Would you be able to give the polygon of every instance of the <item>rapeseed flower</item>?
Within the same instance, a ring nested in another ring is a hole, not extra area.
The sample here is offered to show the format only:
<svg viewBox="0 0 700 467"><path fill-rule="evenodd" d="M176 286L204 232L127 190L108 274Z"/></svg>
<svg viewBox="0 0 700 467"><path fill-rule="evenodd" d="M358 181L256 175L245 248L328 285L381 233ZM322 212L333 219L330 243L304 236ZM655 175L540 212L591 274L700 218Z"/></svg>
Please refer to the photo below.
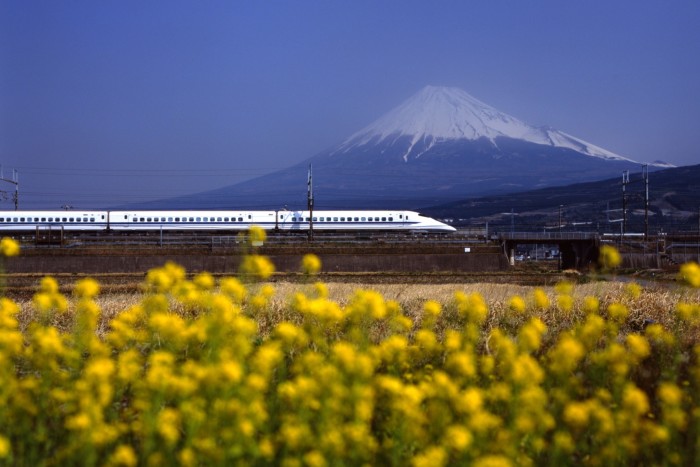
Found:
<svg viewBox="0 0 700 467"><path fill-rule="evenodd" d="M259 255L248 255L243 258L240 268L241 274L248 275L260 280L266 280L275 272L275 268L272 262L267 257Z"/></svg>
<svg viewBox="0 0 700 467"><path fill-rule="evenodd" d="M525 313L526 308L526 304L524 299L520 295L515 295L510 298L508 303L509 309L519 314Z"/></svg>
<svg viewBox="0 0 700 467"><path fill-rule="evenodd" d="M680 280L691 286L696 288L700 287L700 265L695 262L689 262L682 265L679 272L678 276Z"/></svg>
<svg viewBox="0 0 700 467"><path fill-rule="evenodd" d="M311 254L307 254L303 256L301 263L301 270L304 274L311 275L317 274L321 269L321 262L317 255Z"/></svg>
<svg viewBox="0 0 700 467"><path fill-rule="evenodd" d="M536 308L540 310L547 309L550 305L550 301L547 295L544 290L538 287L533 292L533 300Z"/></svg>
<svg viewBox="0 0 700 467"><path fill-rule="evenodd" d="M256 226L251 226L247 233L247 237L250 245L255 246L262 244L266 239L267 236L265 231L262 227Z"/></svg>
<svg viewBox="0 0 700 467"><path fill-rule="evenodd" d="M19 243L15 240L11 238L7 237L3 237L0 241L0 256L9 257L18 256L20 252L20 247Z"/></svg>
<svg viewBox="0 0 700 467"><path fill-rule="evenodd" d="M73 293L76 297L87 299L91 299L98 295L100 290L99 283L95 280L90 278L86 278L81 280L76 283L74 288Z"/></svg>
<svg viewBox="0 0 700 467"><path fill-rule="evenodd" d="M611 269L615 268L621 264L622 260L620 254L616 248L612 246L608 245L601 246L598 261L599 265L604 269Z"/></svg>

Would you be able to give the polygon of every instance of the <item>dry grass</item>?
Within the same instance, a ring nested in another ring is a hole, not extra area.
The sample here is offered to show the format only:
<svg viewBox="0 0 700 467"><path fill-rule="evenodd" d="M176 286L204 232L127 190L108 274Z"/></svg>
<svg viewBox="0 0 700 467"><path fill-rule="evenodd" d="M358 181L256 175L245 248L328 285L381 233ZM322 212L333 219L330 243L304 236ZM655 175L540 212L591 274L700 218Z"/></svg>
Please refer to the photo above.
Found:
<svg viewBox="0 0 700 467"><path fill-rule="evenodd" d="M602 314L610 303L621 303L627 306L630 313L621 331L625 333L640 331L650 322L659 323L667 329L677 331L689 342L700 342L700 333L694 328L682 329L675 312L678 302L700 303L700 291L676 286L649 285L636 299L626 289L627 283L610 281L575 285L573 290L574 306L568 313L557 306L557 293L554 287L541 287L550 299L551 306L542 310L536 310L532 302L532 295L535 287L510 284L489 283L461 284L367 284L332 282L326 283L330 299L344 306L358 289L370 289L381 293L386 299L398 302L405 315L409 317L419 326L422 320L424 303L428 300L435 300L442 304L444 312L435 329L441 334L446 328L456 328L460 326L459 317L454 308L454 294L459 291L469 294L476 293L483 295L489 309L485 330L497 327L516 330L530 317L537 316L548 326L552 337L584 318L585 312L581 309L585 296L598 297ZM275 292L264 314L257 317L261 337L265 337L276 324L282 321L291 321L299 324L300 318L288 306L294 294L298 292L312 293L313 285L291 282L279 282L274 284ZM103 314L98 331L101 335L107 331L109 321L122 311L139 303L143 297L142 293L110 293L96 298ZM30 298L17 300L21 310L19 318L23 330L37 317ZM71 324L71 316L74 305L70 299L69 310L65 315L55 315L53 324L67 332ZM515 295L523 297L528 305L528 310L521 315L509 309L508 300ZM173 300L171 308L175 313L185 313L184 307Z"/></svg>

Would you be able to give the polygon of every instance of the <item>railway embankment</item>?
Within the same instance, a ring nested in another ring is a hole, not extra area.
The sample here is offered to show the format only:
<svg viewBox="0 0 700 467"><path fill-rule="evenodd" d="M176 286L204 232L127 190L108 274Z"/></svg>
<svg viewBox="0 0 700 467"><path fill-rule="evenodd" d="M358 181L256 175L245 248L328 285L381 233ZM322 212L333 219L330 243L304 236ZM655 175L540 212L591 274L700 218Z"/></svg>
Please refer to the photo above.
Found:
<svg viewBox="0 0 700 467"><path fill-rule="evenodd" d="M452 272L458 273L503 271L508 268L508 262L498 246L486 245L390 245L372 244L338 245L308 243L288 245L280 244L263 245L255 248L255 252L270 257L279 272L298 272L303 254L312 253L319 255L325 272L354 273L373 273L382 272L409 273ZM207 271L213 273L234 274L237 270L242 257L251 251L239 244L230 246L194 245L167 246L149 245L115 245L109 246L29 248L23 250L21 255L6 263L6 272L12 274L71 274L144 273L151 268L161 266L168 261L176 262L192 272Z"/></svg>

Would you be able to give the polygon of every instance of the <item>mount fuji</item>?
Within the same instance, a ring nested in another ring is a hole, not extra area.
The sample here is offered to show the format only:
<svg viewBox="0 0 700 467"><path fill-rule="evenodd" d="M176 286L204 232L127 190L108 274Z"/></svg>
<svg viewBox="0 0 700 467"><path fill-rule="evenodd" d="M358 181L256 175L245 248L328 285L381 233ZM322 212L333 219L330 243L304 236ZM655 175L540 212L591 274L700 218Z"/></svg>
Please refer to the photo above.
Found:
<svg viewBox="0 0 700 467"><path fill-rule="evenodd" d="M480 101L458 88L427 86L400 105L339 144L289 168L225 188L174 199L160 201L158 207L192 207L304 208L306 204L308 167L312 166L316 208L407 208L414 209L475 196L510 193L552 186L559 186L614 177L626 170L639 171L640 163L555 129L531 126ZM659 161L648 164L653 169L673 166Z"/></svg>

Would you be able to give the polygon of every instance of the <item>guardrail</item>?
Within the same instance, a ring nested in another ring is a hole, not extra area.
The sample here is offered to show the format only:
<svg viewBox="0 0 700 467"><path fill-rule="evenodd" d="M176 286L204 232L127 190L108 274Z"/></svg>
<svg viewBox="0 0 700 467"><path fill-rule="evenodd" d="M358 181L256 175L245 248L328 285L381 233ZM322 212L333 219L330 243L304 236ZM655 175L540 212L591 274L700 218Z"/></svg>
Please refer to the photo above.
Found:
<svg viewBox="0 0 700 467"><path fill-rule="evenodd" d="M596 239L600 236L594 232L503 232L496 235L503 240L521 240L536 241L540 240L544 242L550 241L569 240L589 240Z"/></svg>

